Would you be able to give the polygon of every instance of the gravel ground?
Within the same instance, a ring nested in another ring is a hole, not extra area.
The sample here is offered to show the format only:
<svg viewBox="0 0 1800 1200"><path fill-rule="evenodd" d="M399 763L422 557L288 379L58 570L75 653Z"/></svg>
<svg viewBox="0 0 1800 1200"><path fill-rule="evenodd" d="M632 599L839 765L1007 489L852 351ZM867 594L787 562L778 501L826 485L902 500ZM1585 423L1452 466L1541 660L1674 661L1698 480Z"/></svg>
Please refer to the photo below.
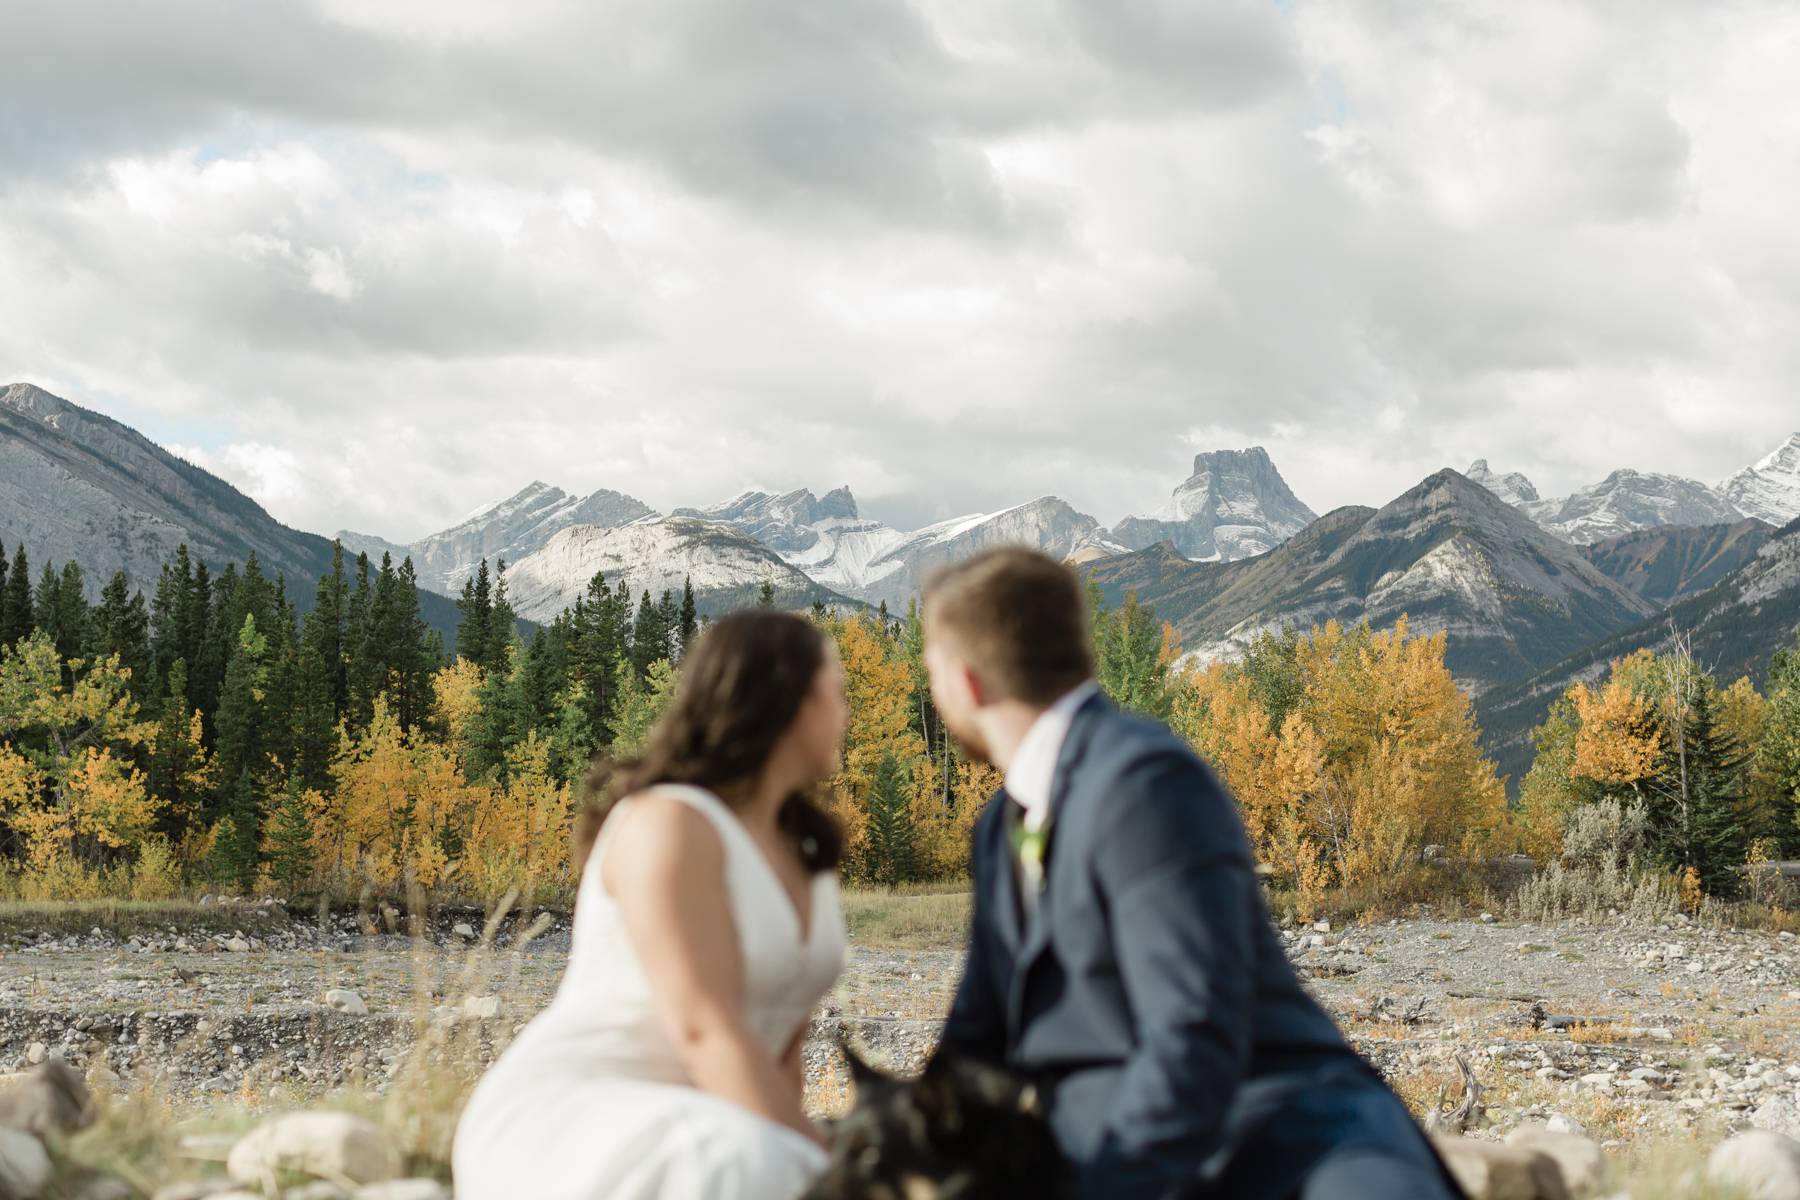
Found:
<svg viewBox="0 0 1800 1200"><path fill-rule="evenodd" d="M1793 1037L1800 1008L1800 949L1791 936L1671 925L1655 926L1609 921L1528 927L1495 920L1415 920L1281 931L1292 961L1364 1055L1412 1100L1434 1103L1441 1085L1457 1098L1455 1055L1468 1059L1488 1093L1495 1132L1559 1111L1617 1137L1677 1128L1732 1127L1775 1098L1790 1104L1800 1133L1800 1050ZM114 1089L155 1085L180 1107L232 1098L248 1106L299 1103L340 1085L383 1093L424 1036L429 1047L445 1044L447 1028L473 1032L460 1050L487 1062L554 993L568 949L567 917L547 913L548 928L520 949L515 944L530 913L507 922L489 948L471 936L479 920L451 913L411 936L366 932L344 917L322 928L310 917L242 938L225 912L209 928L175 929L122 942L97 932L75 938L19 937L0 956L0 1068L21 1070L55 1052ZM806 1055L810 1109L819 1114L842 1112L849 1102L848 1076L836 1047L845 1040L891 1070L915 1070L932 1048L962 965L961 952L856 949L839 984L815 1017ZM327 989L353 990L370 1015L346 1015L323 1005ZM499 1000L492 1016L468 998Z"/></svg>

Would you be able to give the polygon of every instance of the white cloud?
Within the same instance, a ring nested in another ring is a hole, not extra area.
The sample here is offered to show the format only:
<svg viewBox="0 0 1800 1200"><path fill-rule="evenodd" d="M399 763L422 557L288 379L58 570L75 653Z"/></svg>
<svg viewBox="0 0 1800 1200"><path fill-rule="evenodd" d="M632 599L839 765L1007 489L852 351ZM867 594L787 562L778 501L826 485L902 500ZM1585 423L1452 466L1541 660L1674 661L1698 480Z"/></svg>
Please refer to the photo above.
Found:
<svg viewBox="0 0 1800 1200"><path fill-rule="evenodd" d="M816 0L256 6L20 0L0 54L0 189L0 377L234 432L196 457L297 526L414 538L538 477L575 490L617 487L662 508L711 502L749 486L852 486L868 510L905 525L1056 492L1108 521L1161 502L1198 449L1262 443L1313 507L1384 502L1433 469L1481 457L1563 492L1624 465L1718 479L1792 432L1800 244L1787 209L1800 181L1800 100L1787 85L1800 19L1779 3L1615 7L1550 0L1439 5L980 1Z"/></svg>

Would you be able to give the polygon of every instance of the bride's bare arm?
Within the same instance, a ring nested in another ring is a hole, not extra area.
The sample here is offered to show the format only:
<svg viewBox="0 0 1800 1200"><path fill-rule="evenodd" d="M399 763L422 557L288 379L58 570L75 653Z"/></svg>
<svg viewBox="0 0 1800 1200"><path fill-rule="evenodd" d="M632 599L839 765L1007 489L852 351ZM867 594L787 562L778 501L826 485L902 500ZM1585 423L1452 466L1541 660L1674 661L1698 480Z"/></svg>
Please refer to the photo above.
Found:
<svg viewBox="0 0 1800 1200"><path fill-rule="evenodd" d="M681 801L646 796L635 802L609 837L600 868L605 889L620 905L624 922L659 1004L662 1026L695 1084L818 1140L820 1136L803 1113L793 1075L768 1052L742 1019L743 964L724 879L725 851L717 833L706 818Z"/></svg>

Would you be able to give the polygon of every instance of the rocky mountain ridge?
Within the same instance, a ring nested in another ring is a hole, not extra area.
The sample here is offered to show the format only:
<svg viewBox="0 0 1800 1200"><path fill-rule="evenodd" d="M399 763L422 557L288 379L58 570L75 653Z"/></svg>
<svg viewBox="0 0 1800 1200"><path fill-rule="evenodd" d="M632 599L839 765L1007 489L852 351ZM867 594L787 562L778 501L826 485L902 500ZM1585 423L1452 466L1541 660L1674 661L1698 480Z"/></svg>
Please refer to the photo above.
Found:
<svg viewBox="0 0 1800 1200"><path fill-rule="evenodd" d="M233 486L166 450L120 422L78 406L30 384L13 384L0 393L0 539L9 553L22 543L36 569L47 561L80 563L92 600L116 570L124 570L133 588L153 592L161 567L184 542L192 554L221 566L230 559L243 563L254 550L265 573L286 572L292 591L330 565L332 544L323 537L286 527Z"/></svg>
<svg viewBox="0 0 1800 1200"><path fill-rule="evenodd" d="M1714 488L1676 475L1621 469L1605 479L1566 496L1542 500L1528 478L1518 471L1502 475L1492 471L1485 459L1477 459L1464 473L1566 540L1587 546L1639 530L1668 526L1730 525L1750 516L1776 528L1800 515L1800 432L1757 462L1740 470Z"/></svg>
<svg viewBox="0 0 1800 1200"><path fill-rule="evenodd" d="M1174 490L1168 501L1147 516L1125 518L1109 532L1108 540L1126 550L1142 549L1166 540L1185 556L1196 561L1232 561L1268 552L1317 519L1317 515L1294 495L1262 446L1239 451L1219 450L1196 455L1191 476Z"/></svg>
<svg viewBox="0 0 1800 1200"><path fill-rule="evenodd" d="M1416 633L1448 633L1447 662L1460 681L1476 692L1522 676L1655 611L1655 605L1601 572L1578 552L1485 488L1445 468L1378 510L1357 506L1335 509L1266 555L1231 563L1190 563L1169 543L1090 564L1084 568L1114 603L1133 589L1181 634L1189 653L1203 662L1238 655L1258 633L1322 624L1329 619L1388 627L1404 612Z"/></svg>
<svg viewBox="0 0 1800 1200"><path fill-rule="evenodd" d="M456 596L484 558L494 565L500 560L516 561L543 547L559 531L579 524L610 528L657 517L658 513L636 499L605 488L579 498L539 481L534 481L514 496L482 507L458 525L406 545L396 545L378 537L342 530L336 535L348 551L391 552L397 559L411 555L421 585L447 596Z"/></svg>

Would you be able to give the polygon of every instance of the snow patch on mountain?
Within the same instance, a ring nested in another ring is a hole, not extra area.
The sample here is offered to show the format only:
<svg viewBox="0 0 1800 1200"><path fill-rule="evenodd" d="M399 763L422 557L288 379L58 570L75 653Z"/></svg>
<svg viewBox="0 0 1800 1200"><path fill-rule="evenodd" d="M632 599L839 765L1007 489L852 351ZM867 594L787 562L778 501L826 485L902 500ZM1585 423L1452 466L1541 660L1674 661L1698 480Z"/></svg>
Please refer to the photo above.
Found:
<svg viewBox="0 0 1800 1200"><path fill-rule="evenodd" d="M1760 518L1779 527L1800 516L1800 433L1795 433L1768 455L1751 466L1743 468L1720 484L1718 490L1724 498L1743 514Z"/></svg>
<svg viewBox="0 0 1800 1200"><path fill-rule="evenodd" d="M1168 500L1147 516L1125 518L1107 536L1107 540L1130 550L1141 549L1169 539L1184 556L1197 561L1230 561L1266 553L1318 518L1315 513L1294 495L1262 446L1239 451L1221 450L1196 455L1192 476L1176 487Z"/></svg>
<svg viewBox="0 0 1800 1200"><path fill-rule="evenodd" d="M1743 515L1723 496L1700 482L1672 475L1623 469L1615 471L1604 480L1565 497L1526 503L1519 507L1544 527L1573 544L1590 544L1641 529L1670 524L1703 526L1736 523Z"/></svg>
<svg viewBox="0 0 1800 1200"><path fill-rule="evenodd" d="M341 530L337 536L349 552L367 551L373 556L385 549L397 559L411 555L421 586L448 596L456 596L484 557L490 564L521 559L546 545L559 531L578 525L617 527L660 516L653 509L632 497L605 488L582 498L539 481L535 481L508 499L484 505L458 525L401 547L370 535Z"/></svg>
<svg viewBox="0 0 1800 1200"><path fill-rule="evenodd" d="M786 605L805 604L814 597L833 598L762 543L731 527L696 519L674 517L613 527L579 524L556 532L541 548L510 565L504 575L515 612L530 620L549 623L584 593L595 574L603 572L610 585L626 584L634 594L660 595L665 589L678 593L691 581L703 612L720 612L751 604L764 581L774 584L779 601Z"/></svg>

